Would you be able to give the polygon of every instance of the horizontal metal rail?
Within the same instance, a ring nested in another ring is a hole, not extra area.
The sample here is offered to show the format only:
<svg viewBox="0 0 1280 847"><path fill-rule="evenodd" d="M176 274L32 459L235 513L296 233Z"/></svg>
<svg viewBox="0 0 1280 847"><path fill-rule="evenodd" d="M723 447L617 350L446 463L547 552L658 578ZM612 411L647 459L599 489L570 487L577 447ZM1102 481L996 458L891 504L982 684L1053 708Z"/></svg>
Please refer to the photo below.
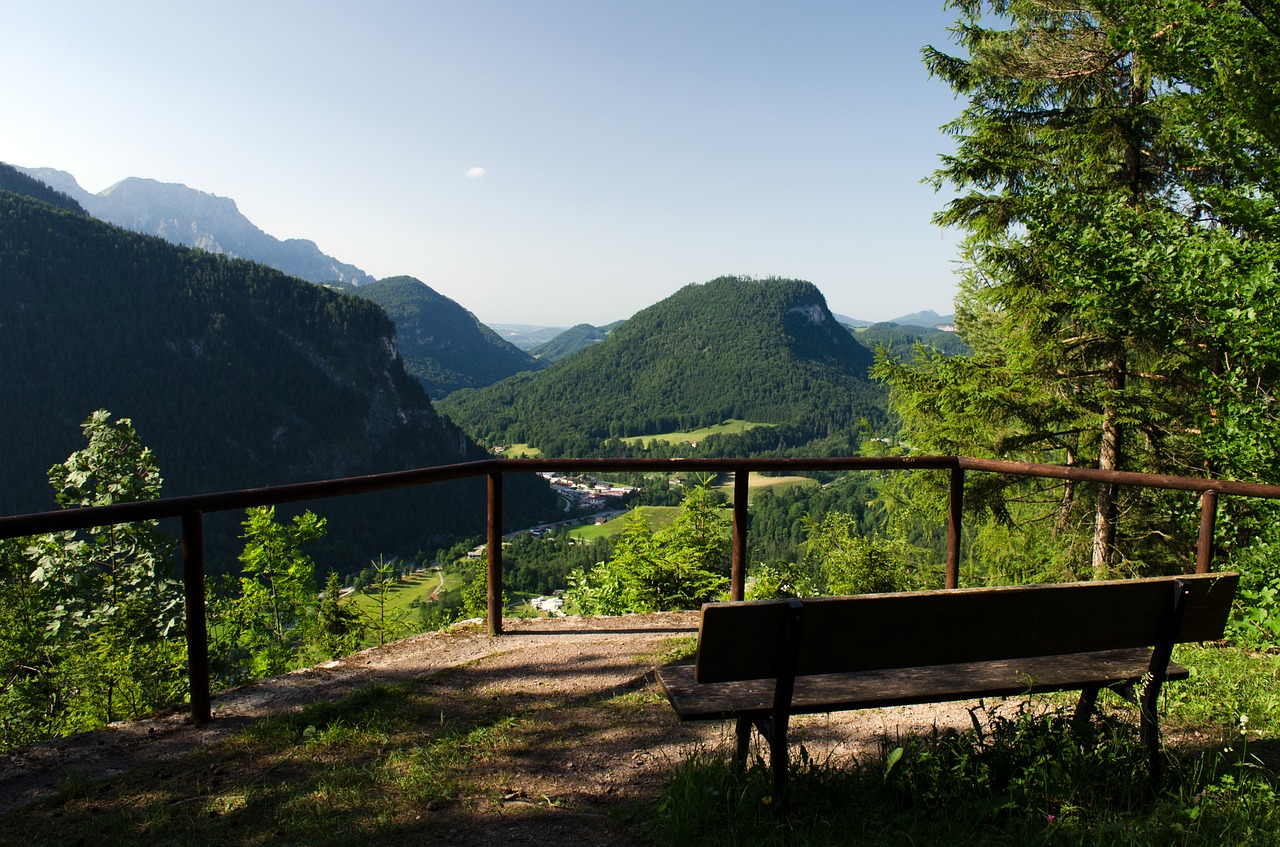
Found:
<svg viewBox="0 0 1280 847"><path fill-rule="evenodd" d="M948 470L950 487L944 584L947 589L958 585L965 472L969 471L1196 492L1201 495L1201 514L1196 559L1196 572L1210 570L1218 497L1223 494L1280 500L1280 486L1275 485L946 456L901 456L895 457L785 458L774 459L646 458L489 459L451 465L276 486L0 517L0 539L78 530L113 524L176 518L182 519L182 548L192 720L201 723L211 720L202 523L204 514L367 493L483 477L488 483L488 521L487 624L492 635L502 632L502 478L509 473L712 472L735 474L732 535L731 599L742 599L744 593L748 534L748 482L750 473Z"/></svg>

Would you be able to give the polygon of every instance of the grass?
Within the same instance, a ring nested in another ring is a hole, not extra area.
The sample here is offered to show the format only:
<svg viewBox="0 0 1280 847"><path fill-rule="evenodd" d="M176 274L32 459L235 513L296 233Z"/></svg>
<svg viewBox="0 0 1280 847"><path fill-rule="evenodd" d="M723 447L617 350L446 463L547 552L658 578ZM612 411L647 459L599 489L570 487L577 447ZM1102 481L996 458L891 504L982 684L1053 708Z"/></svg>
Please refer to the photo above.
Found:
<svg viewBox="0 0 1280 847"><path fill-rule="evenodd" d="M586 525L568 530L571 537L587 540L594 540L598 538L610 538L622 532L625 525L626 515L622 515L599 525ZM680 506L640 506L635 509L643 516L653 532L672 524L681 511Z"/></svg>
<svg viewBox="0 0 1280 847"><path fill-rule="evenodd" d="M425 683L370 686L338 702L318 704L299 712L261 721L239 736L178 763L145 765L125 780L75 786L51 802L0 818L0 842L40 844L98 843L207 844L337 845L356 842L391 843L407 827L419 827L431 812L456 807L462 799L489 791L483 765L522 730L522 719L492 707L460 710Z"/></svg>
<svg viewBox="0 0 1280 847"><path fill-rule="evenodd" d="M727 749L698 748L689 751L652 807L653 834L660 843L687 845L989 845L1269 845L1280 844L1280 656L1256 656L1239 649L1183 648L1175 658L1194 670L1191 680L1166 686L1165 738L1179 737L1163 787L1154 792L1148 783L1133 708L1113 708L1095 725L1090 743L1083 743L1070 730L1070 710L1048 697L1012 716L974 709L974 730L908 736L884 742L878 754L849 762L814 761L803 749L792 764L790 802L784 813L778 807L765 761L758 755L741 774L731 765Z"/></svg>
<svg viewBox="0 0 1280 847"><path fill-rule="evenodd" d="M625 444L638 445L653 441L670 444L699 443L711 435L734 434L739 434L754 428L764 426L772 426L771 424L755 423L742 420L731 419L719 424L694 430L633 437L629 437L621 439Z"/></svg>
<svg viewBox="0 0 1280 847"><path fill-rule="evenodd" d="M410 604L417 600L428 602L430 595L440 587L440 573L433 571L414 573L393 585L387 592L387 613L410 613ZM376 612L377 600L375 596L360 591L350 595L346 602L351 604L360 611L369 614ZM449 590L457 587L461 579L453 574L445 574L444 590Z"/></svg>
<svg viewBox="0 0 1280 847"><path fill-rule="evenodd" d="M753 472L749 474L748 489L748 496L749 500L754 498L756 494L765 489L782 489L799 486L804 487L820 487L820 483L813 478L798 476L767 476ZM733 486L731 482L718 487L729 495L732 502Z"/></svg>
<svg viewBox="0 0 1280 847"><path fill-rule="evenodd" d="M721 750L695 750L680 764L654 808L655 834L660 843L688 845L1028 845L1268 845L1280 843L1280 806L1276 802L1276 777L1239 752L1207 752L1182 759L1169 784L1157 794L1148 789L1141 753L1131 724L1104 722L1090 747L1075 744L1064 714L1022 714L1004 724L963 733L938 733L894 739L876 755L849 765L811 759L801 753L790 777L790 802L785 812L778 807L764 760L757 757L743 774L737 773Z"/></svg>
<svg viewBox="0 0 1280 847"><path fill-rule="evenodd" d="M542 451L538 448L526 443L517 443L509 446L501 455L505 458L538 458L543 455Z"/></svg>

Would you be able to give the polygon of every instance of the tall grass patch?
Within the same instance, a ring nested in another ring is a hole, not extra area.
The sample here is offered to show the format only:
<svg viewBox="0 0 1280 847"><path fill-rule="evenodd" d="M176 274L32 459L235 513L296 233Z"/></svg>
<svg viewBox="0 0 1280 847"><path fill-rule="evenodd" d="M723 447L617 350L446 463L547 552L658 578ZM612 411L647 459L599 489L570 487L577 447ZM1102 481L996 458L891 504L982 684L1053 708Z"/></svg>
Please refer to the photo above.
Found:
<svg viewBox="0 0 1280 847"><path fill-rule="evenodd" d="M772 794L771 774L763 756L755 756L741 773L731 764L728 749L693 749L671 776L654 808L653 833L658 843L689 845L954 845L1101 844L1168 845L1280 844L1280 811L1276 803L1276 775L1243 745L1196 750L1175 758L1159 791L1151 787L1132 715L1102 716L1085 735L1072 732L1069 710L1023 707L1010 715L991 709L974 708L972 729L941 730L884 740L878 753L849 761L815 760L801 746L791 768L789 797L784 809Z"/></svg>

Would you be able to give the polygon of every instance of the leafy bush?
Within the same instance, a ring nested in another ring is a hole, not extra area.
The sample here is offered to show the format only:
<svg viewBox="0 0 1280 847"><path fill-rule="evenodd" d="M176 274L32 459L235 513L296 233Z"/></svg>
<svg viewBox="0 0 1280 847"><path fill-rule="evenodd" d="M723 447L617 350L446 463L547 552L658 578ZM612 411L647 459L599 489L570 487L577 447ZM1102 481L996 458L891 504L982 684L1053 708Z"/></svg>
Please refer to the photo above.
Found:
<svg viewBox="0 0 1280 847"><path fill-rule="evenodd" d="M570 574L566 602L583 614L614 614L692 609L713 598L728 582L729 561L728 522L718 509L715 497L706 487L700 486L691 489L684 499L681 513L670 527L654 533L638 510L628 514L624 530L614 546L612 557L589 570L577 569Z"/></svg>

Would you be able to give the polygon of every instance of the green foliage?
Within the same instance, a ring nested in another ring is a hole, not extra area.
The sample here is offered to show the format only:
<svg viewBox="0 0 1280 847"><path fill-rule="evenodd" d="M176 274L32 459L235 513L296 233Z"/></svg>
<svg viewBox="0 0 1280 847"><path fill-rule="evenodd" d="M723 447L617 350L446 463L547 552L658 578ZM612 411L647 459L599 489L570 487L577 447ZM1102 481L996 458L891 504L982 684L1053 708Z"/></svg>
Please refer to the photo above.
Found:
<svg viewBox="0 0 1280 847"><path fill-rule="evenodd" d="M343 602L342 591L337 572L329 570L324 588L319 594L312 648L319 658L329 660L349 655L361 648L367 625L350 606Z"/></svg>
<svg viewBox="0 0 1280 847"><path fill-rule="evenodd" d="M693 487L685 496L680 514L670 526L655 533L637 509L628 513L624 532L614 540L612 557L587 571L579 568L570 574L566 602L584 614L621 614L625 612L649 612L696 608L716 595L727 583L729 563L728 521L719 510L716 498L706 487Z"/></svg>
<svg viewBox="0 0 1280 847"><path fill-rule="evenodd" d="M762 755L752 759L744 775L736 771L723 751L700 749L687 756L668 781L653 809L653 830L662 844L810 845L1023 844L1244 845L1280 843L1276 775L1239 750L1193 752L1172 771L1163 790L1152 796L1135 727L1128 719L1103 718L1086 741L1072 732L1068 714L1022 707L1011 713L981 706L972 711L972 730L935 729L934 733L886 739L878 753L846 763L812 759L802 746L789 776L790 804L783 815L771 794L771 775Z"/></svg>
<svg viewBox="0 0 1280 847"><path fill-rule="evenodd" d="M807 537L800 560L789 563L757 564L753 569L746 589L747 599L895 592L919 587L920 580L907 565L918 553L905 543L864 537L861 533L855 516L839 511L829 511L819 519L805 516L799 520Z"/></svg>
<svg viewBox="0 0 1280 847"><path fill-rule="evenodd" d="M0 619L5 635L0 652L7 681L0 691L0 743L6 746L97 727L122 718L135 717L183 698L186 688L182 593L170 575L172 543L153 522L96 527L84 533L71 532L0 542ZM66 508L155 499L160 494L161 478L153 453L143 447L128 418L112 421L107 410L96 411L82 425L87 445L48 472L59 503Z"/></svg>
<svg viewBox="0 0 1280 847"><path fill-rule="evenodd" d="M380 558L373 566L374 574L373 582L364 588L364 593L374 599L373 609L369 616L367 627L375 642L381 646L406 634L410 628L408 616L403 613L391 608L389 602L391 593L399 583L400 575L396 570L395 563Z"/></svg>
<svg viewBox="0 0 1280 847"><path fill-rule="evenodd" d="M294 517L288 525L276 521L274 506L249 508L243 525L245 545L240 557L241 573L233 592L228 580L217 605L218 631L216 650L222 657L222 672L229 681L278 675L297 666L304 647L314 638L318 619L317 596L313 561L301 549L302 545L324 536L326 521L309 511ZM321 643L331 636L326 632L320 639Z"/></svg>
<svg viewBox="0 0 1280 847"><path fill-rule="evenodd" d="M463 618L476 618L487 619L488 611L488 591L487 566L483 564L472 564L469 578L465 583L461 593L462 604L461 611ZM504 609L508 599L504 587L501 604Z"/></svg>
<svg viewBox="0 0 1280 847"><path fill-rule="evenodd" d="M1270 479L1277 462L1280 428L1272 399L1280 364L1276 299L1278 142L1273 119L1259 117L1278 102L1274 75L1245 76L1243 71L1280 58L1280 38L1238 4L1102 2L1069 8L1045 3L962 2L955 31L964 58L926 48L925 64L969 104L948 130L956 139L955 153L944 156L933 183L956 192L936 221L964 230L964 272L956 305L958 334L973 352L955 356L918 348L911 362L881 354L874 372L891 386L891 405L902 424L902 439L918 452L982 456L1136 471ZM965 493L967 506L1023 533L1037 526L1049 570L1077 572L1086 561L1095 573L1167 571L1182 566L1174 552L1192 545L1197 527L1193 512L1169 495L1011 479L984 479ZM1092 534L1092 547L1079 551L1058 540L1065 532Z"/></svg>
<svg viewBox="0 0 1280 847"><path fill-rule="evenodd" d="M1249 547L1239 551L1225 566L1240 573L1240 582L1233 616L1229 624L1229 634L1233 642L1264 650L1280 651L1280 553L1273 529Z"/></svg>

